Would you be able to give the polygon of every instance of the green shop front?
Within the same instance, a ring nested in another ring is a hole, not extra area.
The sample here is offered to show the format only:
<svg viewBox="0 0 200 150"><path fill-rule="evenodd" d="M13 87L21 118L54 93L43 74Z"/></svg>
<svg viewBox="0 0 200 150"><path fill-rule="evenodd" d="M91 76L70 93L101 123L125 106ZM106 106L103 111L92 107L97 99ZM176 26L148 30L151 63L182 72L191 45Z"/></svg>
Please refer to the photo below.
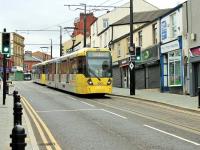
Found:
<svg viewBox="0 0 200 150"><path fill-rule="evenodd" d="M136 61L136 69L135 67L136 73L136 88L139 89L160 89L160 66L159 47L161 47L157 44L158 45L153 45L144 49L141 54L141 59L140 61Z"/></svg>

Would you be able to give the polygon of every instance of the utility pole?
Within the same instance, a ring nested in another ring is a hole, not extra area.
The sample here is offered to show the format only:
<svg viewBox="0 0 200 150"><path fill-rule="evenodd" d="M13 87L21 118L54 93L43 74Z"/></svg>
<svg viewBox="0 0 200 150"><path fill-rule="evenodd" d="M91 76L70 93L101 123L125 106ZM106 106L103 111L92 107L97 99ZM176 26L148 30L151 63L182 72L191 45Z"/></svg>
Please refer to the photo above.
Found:
<svg viewBox="0 0 200 150"><path fill-rule="evenodd" d="M51 60L53 58L52 55L52 39L50 39L51 43L50 47L51 55Z"/></svg>
<svg viewBox="0 0 200 150"><path fill-rule="evenodd" d="M86 4L82 4L84 7L84 46L82 47L86 47L86 38L87 26L87 22L86 24L87 20L86 8Z"/></svg>
<svg viewBox="0 0 200 150"><path fill-rule="evenodd" d="M129 68L130 74L130 95L135 95L135 46L133 42L133 0L130 0L130 48L129 46L130 60Z"/></svg>
<svg viewBox="0 0 200 150"><path fill-rule="evenodd" d="M63 53L62 46L62 26L58 26L60 27L60 56L62 56L62 51Z"/></svg>

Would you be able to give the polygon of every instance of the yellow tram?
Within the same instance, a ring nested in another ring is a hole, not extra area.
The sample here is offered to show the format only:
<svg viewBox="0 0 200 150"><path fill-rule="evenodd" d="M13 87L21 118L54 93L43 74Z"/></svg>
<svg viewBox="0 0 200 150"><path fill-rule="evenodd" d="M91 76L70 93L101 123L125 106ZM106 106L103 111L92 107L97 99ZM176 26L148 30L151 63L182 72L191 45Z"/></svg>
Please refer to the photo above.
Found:
<svg viewBox="0 0 200 150"><path fill-rule="evenodd" d="M59 58L53 59L33 66L33 71L34 69L33 75L34 81L41 84L45 84L50 87L56 88L74 93L81 94L99 94L104 95L112 92L112 57L109 49L105 48L84 48L66 55Z"/></svg>

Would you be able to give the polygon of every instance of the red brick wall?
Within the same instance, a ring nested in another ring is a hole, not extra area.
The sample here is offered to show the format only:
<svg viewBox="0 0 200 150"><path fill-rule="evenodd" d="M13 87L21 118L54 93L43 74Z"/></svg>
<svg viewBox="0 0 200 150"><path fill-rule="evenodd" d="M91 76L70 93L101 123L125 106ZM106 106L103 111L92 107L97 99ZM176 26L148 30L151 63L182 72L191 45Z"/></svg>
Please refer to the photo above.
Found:
<svg viewBox="0 0 200 150"><path fill-rule="evenodd" d="M51 56L45 53L38 51L37 52L33 52L32 55L33 56L38 58L44 61L46 60L50 60L51 58Z"/></svg>
<svg viewBox="0 0 200 150"><path fill-rule="evenodd" d="M83 36L84 32L84 14L82 13L81 12L80 17L78 22L74 22L75 29L76 28L78 28L74 30L72 35L77 36L75 35L82 34ZM86 32L88 37L90 34L90 27L93 22L94 24L94 22L97 18L95 16L94 17L92 13L88 13L90 14L87 14L86 21L87 19L86 28Z"/></svg>
<svg viewBox="0 0 200 150"><path fill-rule="evenodd" d="M32 66L38 63L41 63L38 61L39 62L31 61L24 61L24 72L31 72L32 70Z"/></svg>

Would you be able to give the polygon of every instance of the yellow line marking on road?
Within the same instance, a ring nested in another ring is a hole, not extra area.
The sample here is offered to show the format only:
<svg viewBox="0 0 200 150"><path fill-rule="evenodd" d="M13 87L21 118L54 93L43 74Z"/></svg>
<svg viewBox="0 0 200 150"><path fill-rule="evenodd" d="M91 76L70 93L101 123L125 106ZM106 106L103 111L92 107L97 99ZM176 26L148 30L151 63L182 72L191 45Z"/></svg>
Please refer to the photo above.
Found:
<svg viewBox="0 0 200 150"><path fill-rule="evenodd" d="M39 111L37 111L35 112L41 113L45 113L58 112L72 112L85 111L91 111L102 110L100 109L73 109L71 110L47 110L41 111L43 110Z"/></svg>
<svg viewBox="0 0 200 150"><path fill-rule="evenodd" d="M159 129L148 125L144 125L144 126L149 128L160 132L174 137L179 139L193 144L199 146L200 144L196 142L183 138L174 134L172 134L170 133Z"/></svg>
<svg viewBox="0 0 200 150"><path fill-rule="evenodd" d="M30 108L36 117L43 127L46 133L50 139L51 143L54 143L54 146L56 150L61 150L61 148L55 139L46 125L39 116L33 108L29 103L23 96L22 99L24 99L24 100Z"/></svg>
<svg viewBox="0 0 200 150"><path fill-rule="evenodd" d="M43 144L44 143L48 143L48 142L45 136L43 131L42 130L42 129L37 121L35 117L32 113L28 106L27 105L24 99L22 99L22 102L27 110L28 110L28 112L35 124L37 128L42 139ZM46 149L48 150L52 150L52 148L47 145L46 144Z"/></svg>

